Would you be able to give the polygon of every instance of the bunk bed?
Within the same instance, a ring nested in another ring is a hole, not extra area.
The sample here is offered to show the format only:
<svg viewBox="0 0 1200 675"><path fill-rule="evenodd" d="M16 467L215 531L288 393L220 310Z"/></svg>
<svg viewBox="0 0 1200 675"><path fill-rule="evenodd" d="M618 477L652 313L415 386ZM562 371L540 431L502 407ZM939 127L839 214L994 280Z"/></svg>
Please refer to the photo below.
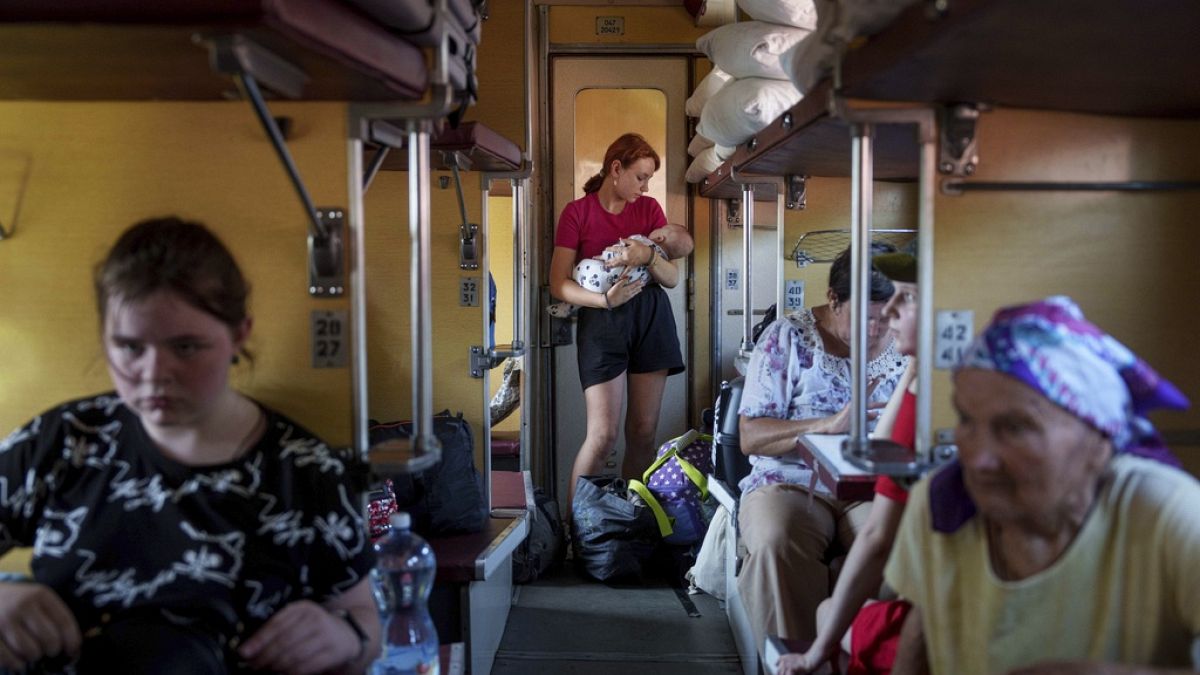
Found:
<svg viewBox="0 0 1200 675"><path fill-rule="evenodd" d="M864 293L871 228L871 187L873 179L918 181L918 243L920 303L919 391L931 391L933 301L933 202L935 174L942 173L941 190L946 195L972 190L1199 189L1199 183L986 183L971 180L978 157L974 142L975 122L980 110L995 106L1107 115L1200 118L1200 93L1192 84L1200 75L1200 56L1191 47L1190 30L1200 23L1200 5L1188 0L1164 0L1148 4L1134 0L1070 0L1048 4L1028 0L953 0L913 3L878 32L841 48L832 73L807 91L803 99L746 142L697 185L700 197L741 200L747 223L753 199L776 199L790 176L851 177L851 242L854 251L852 333L865 330L866 300ZM797 454L817 466L820 479L835 493L851 493L872 473L914 475L944 460L951 449L931 439L929 397L918 397L916 456L866 440L865 367L852 372L852 429L848 437L802 437ZM735 593L728 600L730 620L747 673L756 671L756 650ZM713 489L734 507L735 493ZM852 362L865 363L865 353L852 353Z"/></svg>
<svg viewBox="0 0 1200 675"><path fill-rule="evenodd" d="M17 0L0 5L0 99L139 101L144 100L221 101L239 95L250 102L289 177L309 219L309 294L326 298L350 294L351 309L354 448L378 476L415 471L439 461L439 445L432 431L429 180L431 168L452 164L483 171L486 178L511 177L516 187L529 173L516 145L475 122L448 129L444 120L459 117L476 95L474 48L480 37L481 3L475 0L340 1L336 0L167 0L150 4L129 0ZM386 149L405 148L409 173L413 332L413 441L398 446L371 448L368 439L365 266L363 197L368 185L362 160L364 144ZM507 617L512 549L526 537L527 482L519 475L501 477L503 499L480 535L435 544L454 606L448 609L465 625L486 627L464 636L473 672L488 672ZM316 208L288 149L285 132L268 108L268 99L348 101L348 208ZM495 354L480 367L494 368ZM349 271L342 262L349 248ZM448 642L463 636L443 634Z"/></svg>
<svg viewBox="0 0 1200 675"><path fill-rule="evenodd" d="M976 187L967 177L973 173L973 123L978 106L1004 106L1113 115L1172 117L1200 117L1200 94L1189 83L1200 75L1200 57L1189 47L1189 29L1200 21L1200 6L1186 0L1166 0L1149 7L1133 0L1055 2L1053 8L1028 0L957 0L945 3L918 2L902 12L886 28L845 52L831 77L821 80L802 100L743 145L699 185L700 196L719 199L739 198L747 182L771 185L786 176L856 177L854 191L859 198L872 180L920 180L925 160L914 126L940 129L937 151L935 170L955 177L943 183L943 190ZM920 280L923 295L932 288L932 276ZM865 159L855 148L860 139L868 145ZM870 213L862 213L868 230Z"/></svg>
<svg viewBox="0 0 1200 675"><path fill-rule="evenodd" d="M471 376L483 379L483 421L482 429L484 502L490 514L484 531L430 539L438 561L438 571L430 607L443 642L465 642L471 672L489 672L504 631L512 590L512 554L528 534L527 514L531 513L533 492L528 471L494 471L492 463L488 373L505 359L523 355L521 293L514 293L514 340L511 345L499 346L487 343L488 303L482 302L484 334L480 345L472 347ZM525 279L525 212L522 194L531 170L518 145L479 122L464 122L456 127L444 126L432 133L422 159L418 145L398 122L386 116L365 124L363 141L375 147L375 153L360 183L368 186L377 171L409 171L411 201L412 183L418 172L409 170L414 166L453 171L461 216L459 267L476 272L481 280L489 277L488 228L489 196L492 180L508 180L512 186L514 237L514 285ZM469 222L463 195L460 170L480 173L482 222L478 225ZM424 275L425 282L413 285L428 294L429 252L418 253L417 242L413 242L413 275ZM375 454L392 457L399 463L425 461L416 447L376 449ZM419 372L414 349L414 397L420 395L416 383L431 372L431 359L425 356ZM413 326L429 326L429 313L420 313L414 300ZM418 203L428 208L428 178L416 186L426 191ZM390 153L396 147L409 152Z"/></svg>

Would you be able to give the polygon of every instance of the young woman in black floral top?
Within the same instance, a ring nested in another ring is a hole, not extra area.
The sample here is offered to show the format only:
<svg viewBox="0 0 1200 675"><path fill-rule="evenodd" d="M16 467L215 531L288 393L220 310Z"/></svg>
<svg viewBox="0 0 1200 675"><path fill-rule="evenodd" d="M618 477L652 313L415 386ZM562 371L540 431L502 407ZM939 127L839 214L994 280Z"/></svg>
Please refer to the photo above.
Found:
<svg viewBox="0 0 1200 675"><path fill-rule="evenodd" d="M248 286L228 251L204 226L171 218L141 222L125 232L97 270L95 281L106 359L116 391L70 402L42 414L0 442L0 551L18 545L33 546L32 581L0 584L0 666L70 672L232 672L257 669L291 673L361 672L378 652L380 627L367 579L372 560L356 493L343 458L299 425L230 388L227 371L242 355L252 322L246 310Z"/></svg>

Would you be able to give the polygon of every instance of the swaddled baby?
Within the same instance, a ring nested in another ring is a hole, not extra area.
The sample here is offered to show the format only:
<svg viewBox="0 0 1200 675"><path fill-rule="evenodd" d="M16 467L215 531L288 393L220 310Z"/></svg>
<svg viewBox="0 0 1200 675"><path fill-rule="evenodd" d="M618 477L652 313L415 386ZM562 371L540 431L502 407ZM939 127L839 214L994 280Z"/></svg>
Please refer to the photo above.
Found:
<svg viewBox="0 0 1200 675"><path fill-rule="evenodd" d="M623 274L627 274L630 283L652 280L646 266L605 268L605 262L617 256L617 252L606 250L601 255L580 261L573 270L572 277L580 286L587 290L600 293L606 293ZM636 241L651 247L652 251L666 260L670 260L684 257L690 253L691 240L685 228L679 225L669 224L651 231L650 236L633 235L617 242L616 246L627 246L626 241ZM553 317L566 318L576 313L579 306L564 302L557 302L548 306L547 310Z"/></svg>

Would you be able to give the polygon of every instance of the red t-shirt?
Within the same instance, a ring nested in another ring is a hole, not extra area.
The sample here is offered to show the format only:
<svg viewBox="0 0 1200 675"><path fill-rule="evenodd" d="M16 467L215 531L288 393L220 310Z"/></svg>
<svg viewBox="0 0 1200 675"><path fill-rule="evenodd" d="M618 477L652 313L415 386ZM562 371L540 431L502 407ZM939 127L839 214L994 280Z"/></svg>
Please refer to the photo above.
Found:
<svg viewBox="0 0 1200 675"><path fill-rule="evenodd" d="M555 246L576 249L575 263L601 254L605 248L617 243L618 239L635 235L648 236L651 231L667 224L664 212L656 200L644 195L632 203L627 203L620 214L611 214L599 204L597 193L591 193L566 205L561 213L555 236Z"/></svg>
<svg viewBox="0 0 1200 675"><path fill-rule="evenodd" d="M915 410L916 396L912 392L906 391L903 396L892 431L891 440L911 449L915 443ZM880 476L877 480L875 487L875 492L901 503L906 503L908 498L908 491L888 476Z"/></svg>

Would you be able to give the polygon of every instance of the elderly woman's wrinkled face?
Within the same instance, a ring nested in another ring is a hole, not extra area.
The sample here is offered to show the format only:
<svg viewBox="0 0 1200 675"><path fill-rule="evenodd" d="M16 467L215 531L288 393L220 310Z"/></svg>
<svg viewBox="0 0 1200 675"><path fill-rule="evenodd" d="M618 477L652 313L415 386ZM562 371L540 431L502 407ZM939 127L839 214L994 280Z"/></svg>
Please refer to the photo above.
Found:
<svg viewBox="0 0 1200 675"><path fill-rule="evenodd" d="M953 402L959 414L956 439L967 489L982 514L997 523L1054 523L1060 515L1069 514L1075 506L1088 504L1111 455L1111 445L1104 436L1081 420L1014 378L988 370L964 369L955 374Z"/></svg>

